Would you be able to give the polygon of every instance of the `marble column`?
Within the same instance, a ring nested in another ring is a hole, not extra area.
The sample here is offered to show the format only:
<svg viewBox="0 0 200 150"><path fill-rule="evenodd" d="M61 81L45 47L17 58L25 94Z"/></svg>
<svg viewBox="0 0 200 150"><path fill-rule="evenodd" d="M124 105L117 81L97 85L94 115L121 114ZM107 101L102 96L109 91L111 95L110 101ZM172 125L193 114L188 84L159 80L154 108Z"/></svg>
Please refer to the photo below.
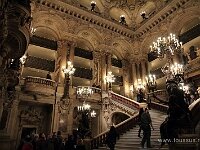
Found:
<svg viewBox="0 0 200 150"><path fill-rule="evenodd" d="M101 54L101 87L104 92L106 89L106 83L105 79L107 72L106 56L106 55L105 51L104 53L103 51Z"/></svg>
<svg viewBox="0 0 200 150"><path fill-rule="evenodd" d="M123 95L127 97L129 97L130 86L129 83L129 77L128 72L129 74L128 69L129 66L128 61L124 60L122 60L123 68L123 76L122 74L123 78L123 88L122 92L123 90Z"/></svg>
<svg viewBox="0 0 200 150"><path fill-rule="evenodd" d="M94 51L93 54L94 58L93 59L93 81L92 79L93 83L91 83L96 85L96 86L100 85L100 62L101 56L100 52Z"/></svg>
<svg viewBox="0 0 200 150"><path fill-rule="evenodd" d="M60 117L59 108L59 104L54 104L53 107L52 116L51 129L52 133L55 132L57 132L59 127L59 115Z"/></svg>
<svg viewBox="0 0 200 150"><path fill-rule="evenodd" d="M147 71L146 64L146 60L144 58L141 62L142 72L142 82L145 83L145 81L146 83L145 78L147 74L146 69Z"/></svg>
<svg viewBox="0 0 200 150"><path fill-rule="evenodd" d="M137 74L137 79L141 79L140 66L140 62L137 62L136 64L137 68L136 66L137 72L136 70Z"/></svg>
<svg viewBox="0 0 200 150"><path fill-rule="evenodd" d="M131 61L132 67L132 79L133 89L135 86L135 82L137 82L137 70L135 61Z"/></svg>

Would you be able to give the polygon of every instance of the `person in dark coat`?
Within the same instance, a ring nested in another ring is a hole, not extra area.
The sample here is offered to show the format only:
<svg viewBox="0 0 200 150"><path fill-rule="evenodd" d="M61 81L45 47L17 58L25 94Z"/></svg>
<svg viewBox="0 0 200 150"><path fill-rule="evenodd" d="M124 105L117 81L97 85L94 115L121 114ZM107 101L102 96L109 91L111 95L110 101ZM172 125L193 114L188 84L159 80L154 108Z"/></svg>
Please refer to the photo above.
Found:
<svg viewBox="0 0 200 150"><path fill-rule="evenodd" d="M76 143L75 139L73 135L69 135L68 138L68 139L65 144L65 150L74 150L75 148Z"/></svg>
<svg viewBox="0 0 200 150"><path fill-rule="evenodd" d="M44 133L40 133L39 135L39 139L37 144L38 146L38 150L46 150L47 148L47 144L46 137Z"/></svg>
<svg viewBox="0 0 200 150"><path fill-rule="evenodd" d="M139 130L138 131L138 137L142 138L141 137L140 135L141 131L141 116L144 111L143 108L140 108L138 119Z"/></svg>
<svg viewBox="0 0 200 150"><path fill-rule="evenodd" d="M143 131L143 136L141 144L142 148L144 148L144 145L147 141L147 148L151 148L152 147L150 142L151 130L151 126L154 131L152 124L151 118L149 113L148 108L145 108L145 111L142 113L141 118L141 127Z"/></svg>
<svg viewBox="0 0 200 150"><path fill-rule="evenodd" d="M111 149L109 150L114 150L115 149L116 139L118 136L116 129L114 126L111 126L110 131L108 132L106 140L107 144L107 146Z"/></svg>

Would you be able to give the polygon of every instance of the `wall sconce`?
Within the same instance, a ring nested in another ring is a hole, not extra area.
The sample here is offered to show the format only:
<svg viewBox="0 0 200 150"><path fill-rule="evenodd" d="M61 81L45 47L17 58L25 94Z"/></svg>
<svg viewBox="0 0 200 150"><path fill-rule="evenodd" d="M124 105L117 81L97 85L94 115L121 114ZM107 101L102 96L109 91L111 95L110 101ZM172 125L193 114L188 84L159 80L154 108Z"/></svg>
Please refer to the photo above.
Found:
<svg viewBox="0 0 200 150"><path fill-rule="evenodd" d="M126 24L125 15L121 15L120 18L119 22L124 25Z"/></svg>
<svg viewBox="0 0 200 150"><path fill-rule="evenodd" d="M36 28L33 28L32 26L31 31L31 35L34 35L36 31Z"/></svg>
<svg viewBox="0 0 200 150"><path fill-rule="evenodd" d="M96 6L96 2L95 1L91 1L91 11L95 11L94 10Z"/></svg>
<svg viewBox="0 0 200 150"><path fill-rule="evenodd" d="M147 16L145 11L143 11L139 14L141 15L143 19L148 19L148 16Z"/></svg>
<svg viewBox="0 0 200 150"><path fill-rule="evenodd" d="M21 64L24 65L26 61L27 57L27 55L23 55L20 59Z"/></svg>

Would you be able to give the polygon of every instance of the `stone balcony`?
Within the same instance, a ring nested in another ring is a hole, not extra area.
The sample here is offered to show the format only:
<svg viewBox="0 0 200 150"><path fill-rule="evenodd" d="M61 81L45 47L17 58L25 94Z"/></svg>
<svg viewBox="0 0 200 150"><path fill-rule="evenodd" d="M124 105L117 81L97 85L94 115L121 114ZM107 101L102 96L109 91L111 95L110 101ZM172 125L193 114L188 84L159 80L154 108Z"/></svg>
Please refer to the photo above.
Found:
<svg viewBox="0 0 200 150"><path fill-rule="evenodd" d="M56 87L55 81L43 78L37 77L35 77L29 76L25 78L24 83L24 89L22 89L26 92L27 92L43 95L49 96L53 96L55 93L55 85Z"/></svg>
<svg viewBox="0 0 200 150"><path fill-rule="evenodd" d="M186 68L184 74L185 74L185 78L189 78L200 74L200 54L198 57L192 60L191 60L187 63L190 63L186 65Z"/></svg>

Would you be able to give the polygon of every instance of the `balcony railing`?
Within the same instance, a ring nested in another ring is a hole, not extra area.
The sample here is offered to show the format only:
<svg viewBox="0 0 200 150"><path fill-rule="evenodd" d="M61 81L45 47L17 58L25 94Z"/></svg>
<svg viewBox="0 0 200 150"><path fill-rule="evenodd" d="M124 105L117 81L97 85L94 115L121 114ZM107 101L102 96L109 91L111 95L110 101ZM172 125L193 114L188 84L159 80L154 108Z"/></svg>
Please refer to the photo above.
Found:
<svg viewBox="0 0 200 150"><path fill-rule="evenodd" d="M133 126L137 124L138 120L138 114L135 115L120 123L116 126L115 125L117 133L120 135L126 132L132 128ZM103 144L106 144L106 138L108 134L109 130L106 131L97 136L92 139L91 144L91 149L97 148L101 146L103 146Z"/></svg>
<svg viewBox="0 0 200 150"><path fill-rule="evenodd" d="M189 77L190 77L190 73L193 73L200 70L200 56L196 58L190 61L189 60L189 64L187 64L185 68L186 68L184 73L186 78Z"/></svg>
<svg viewBox="0 0 200 150"><path fill-rule="evenodd" d="M48 79L37 77L36 77L29 76L25 78L24 89L24 91L29 92L35 92L37 95L37 93L47 95L54 95L55 93L55 81L50 80Z"/></svg>
<svg viewBox="0 0 200 150"><path fill-rule="evenodd" d="M110 93L112 100L117 101L117 102L122 104L130 108L135 109L139 109L141 106L141 104L133 100L126 97L120 95L113 92Z"/></svg>

